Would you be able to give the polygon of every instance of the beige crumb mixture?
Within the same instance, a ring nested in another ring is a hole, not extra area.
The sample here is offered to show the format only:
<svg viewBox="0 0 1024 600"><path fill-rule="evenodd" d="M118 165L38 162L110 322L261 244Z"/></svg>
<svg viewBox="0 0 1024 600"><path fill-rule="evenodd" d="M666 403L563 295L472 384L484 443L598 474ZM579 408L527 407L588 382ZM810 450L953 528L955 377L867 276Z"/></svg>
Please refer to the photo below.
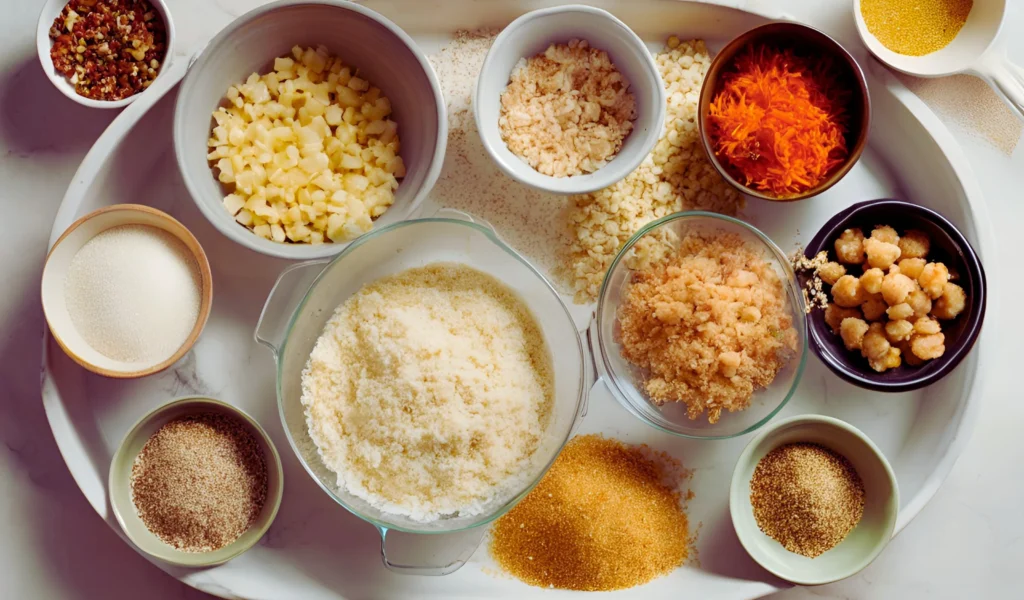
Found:
<svg viewBox="0 0 1024 600"><path fill-rule="evenodd" d="M706 410L710 424L718 421L723 409L733 412L747 409L754 391L769 385L796 350L796 334L786 307L784 287L771 265L736 234L720 233L710 234L692 233L680 238L677 250L634 274L618 312L622 358L646 371L643 387L654 403L685 402L690 419L696 419Z"/></svg>
<svg viewBox="0 0 1024 600"><path fill-rule="evenodd" d="M510 77L510 82L501 96L499 130L509 149L539 172L548 176L566 177L596 172L615 156L631 131L637 115L635 97L629 89L630 83L617 69L605 51L590 47L586 40L573 39L567 44L552 44L541 54L519 62Z"/></svg>
<svg viewBox="0 0 1024 600"><path fill-rule="evenodd" d="M534 454L549 423L553 402L553 373L551 359L538 324L518 296L493 277L461 264L438 263L388 276L366 286L339 307L315 345L301 379L308 429L326 466L338 475L338 485L382 510L426 521L450 514L478 514L489 501L509 495L522 487Z"/></svg>
<svg viewBox="0 0 1024 600"><path fill-rule="evenodd" d="M596 298L607 270L618 251L637 230L654 219L682 210L707 210L733 215L743 207L744 197L725 182L708 161L701 144L697 124L700 87L712 60L703 40L682 42L672 35L666 49L655 56L667 93L667 112L664 132L653 151L636 170L619 183L594 193L572 197L570 222L570 257L568 265L574 284L576 302L585 303Z"/></svg>

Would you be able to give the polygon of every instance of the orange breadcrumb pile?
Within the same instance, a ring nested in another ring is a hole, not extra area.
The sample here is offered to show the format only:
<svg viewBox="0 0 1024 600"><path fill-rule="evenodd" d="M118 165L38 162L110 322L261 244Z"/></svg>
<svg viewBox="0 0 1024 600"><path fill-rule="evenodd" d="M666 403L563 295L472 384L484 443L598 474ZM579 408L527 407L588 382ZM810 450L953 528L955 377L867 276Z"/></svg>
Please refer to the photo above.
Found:
<svg viewBox="0 0 1024 600"><path fill-rule="evenodd" d="M848 156L845 137L847 129L846 103L850 94L835 78L835 63L827 57L811 60L797 55L790 49L782 50L761 46L751 47L739 54L733 67L723 75L723 87L710 105L711 136L716 154L742 183L755 189L782 198L798 194L818 184Z"/></svg>

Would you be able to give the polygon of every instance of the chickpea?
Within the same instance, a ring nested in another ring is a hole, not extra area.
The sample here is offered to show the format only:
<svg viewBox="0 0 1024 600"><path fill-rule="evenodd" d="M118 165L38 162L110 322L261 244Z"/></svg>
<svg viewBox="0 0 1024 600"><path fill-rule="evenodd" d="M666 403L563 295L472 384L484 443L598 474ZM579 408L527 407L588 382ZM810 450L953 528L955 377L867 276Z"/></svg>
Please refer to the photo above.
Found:
<svg viewBox="0 0 1024 600"><path fill-rule="evenodd" d="M910 293L915 289L913 280L901 273L890 273L884 277L881 290L884 300L891 306L905 302Z"/></svg>
<svg viewBox="0 0 1024 600"><path fill-rule="evenodd" d="M899 237L895 229L887 225L877 225L871 233L870 238L891 244L898 244L900 238Z"/></svg>
<svg viewBox="0 0 1024 600"><path fill-rule="evenodd" d="M869 359L869 365L875 371L880 373L890 369L899 367L901 363L901 352L898 348L890 347L885 355L878 359Z"/></svg>
<svg viewBox="0 0 1024 600"><path fill-rule="evenodd" d="M739 352L732 351L721 353L718 358L719 362L719 369L722 375L727 378L730 378L735 376L741 363L741 355Z"/></svg>
<svg viewBox="0 0 1024 600"><path fill-rule="evenodd" d="M885 336L882 324L877 322L871 324L868 331L864 336L862 340L862 355L870 360L883 358L888 352L891 346Z"/></svg>
<svg viewBox="0 0 1024 600"><path fill-rule="evenodd" d="M907 230L899 240L898 244L901 250L903 257L910 258L922 258L926 257L930 249L930 239L924 232L917 230Z"/></svg>
<svg viewBox="0 0 1024 600"><path fill-rule="evenodd" d="M874 238L870 238L864 241L863 246L866 253L868 264L874 268L887 269L895 263L900 257L900 251L899 246L878 240Z"/></svg>
<svg viewBox="0 0 1024 600"><path fill-rule="evenodd" d="M893 320L885 324L885 331L887 339L893 344L903 341L909 340L914 331L913 324L906 320Z"/></svg>
<svg viewBox="0 0 1024 600"><path fill-rule="evenodd" d="M908 340L900 343L898 347L901 349L901 356L903 360L908 366L915 367L922 365L925 361L914 354L912 350L910 341Z"/></svg>
<svg viewBox="0 0 1024 600"><path fill-rule="evenodd" d="M842 320L840 328L840 334L847 350L858 350L862 348L862 343L865 336L869 329L869 325L864 320L857 318L846 318Z"/></svg>
<svg viewBox="0 0 1024 600"><path fill-rule="evenodd" d="M949 279L949 271L943 263L928 263L923 269L917 280L921 287L930 298L937 299L943 294L945 285Z"/></svg>
<svg viewBox="0 0 1024 600"><path fill-rule="evenodd" d="M859 279L851 275L844 275L840 277L832 288L832 294L833 300L838 306L850 308L859 306L865 300L865 294L863 289L861 288Z"/></svg>
<svg viewBox="0 0 1024 600"><path fill-rule="evenodd" d="M893 321L906 320L913 318L914 314L914 310L908 303L905 302L889 307L886 311L887 316Z"/></svg>
<svg viewBox="0 0 1024 600"><path fill-rule="evenodd" d="M926 263L926 261L922 258L901 258L898 263L899 272L904 274L911 278L916 280L920 275Z"/></svg>
<svg viewBox="0 0 1024 600"><path fill-rule="evenodd" d="M879 268L871 268L864 271L860 278L861 286L870 294L878 294L881 290L881 286L885 273Z"/></svg>
<svg viewBox="0 0 1024 600"><path fill-rule="evenodd" d="M962 287L956 284L947 282L944 286L943 295L938 298L934 301L931 313L934 317L944 320L950 320L955 318L966 308L966 294Z"/></svg>
<svg viewBox="0 0 1024 600"><path fill-rule="evenodd" d="M927 335L933 335L941 332L941 327L937 320L927 317L921 317L914 322L914 329L916 334Z"/></svg>
<svg viewBox="0 0 1024 600"><path fill-rule="evenodd" d="M834 334L839 334L842 320L849 318L861 318L861 311L856 308L848 308L840 307L833 303L829 303L824 312L824 319L826 323L831 329Z"/></svg>
<svg viewBox="0 0 1024 600"><path fill-rule="evenodd" d="M829 262L817 268L817 273L823 282L829 285L834 285L839 278L846 274L846 270L845 267L836 262Z"/></svg>
<svg viewBox="0 0 1024 600"><path fill-rule="evenodd" d="M944 344L944 335L940 332L935 334L925 335L914 335L911 340L911 345L912 353L921 359L928 360L941 357L944 353L945 349Z"/></svg>
<svg viewBox="0 0 1024 600"><path fill-rule="evenodd" d="M919 318L928 315L932 308L932 300L917 286L907 297L906 302L914 311L914 317Z"/></svg>
<svg viewBox="0 0 1024 600"><path fill-rule="evenodd" d="M886 313L888 306L879 294L871 296L860 306L865 319L869 321L880 321Z"/></svg>
<svg viewBox="0 0 1024 600"><path fill-rule="evenodd" d="M835 248L837 257L839 262L847 264L859 264L865 261L865 257L863 245L864 239L863 232L858 228L852 229L846 229L835 242Z"/></svg>

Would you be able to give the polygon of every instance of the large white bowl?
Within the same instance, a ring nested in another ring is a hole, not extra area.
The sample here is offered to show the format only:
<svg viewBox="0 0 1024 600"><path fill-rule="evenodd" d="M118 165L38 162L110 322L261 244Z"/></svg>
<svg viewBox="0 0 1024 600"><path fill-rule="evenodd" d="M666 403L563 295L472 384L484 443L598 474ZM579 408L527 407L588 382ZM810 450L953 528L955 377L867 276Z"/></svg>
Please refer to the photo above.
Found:
<svg viewBox="0 0 1024 600"><path fill-rule="evenodd" d="M408 173L400 182L393 205L375 222L375 228L407 219L429 192L440 173L447 140L447 120L445 104L437 79L425 55L405 32L379 14L355 3L327 0L285 0L252 10L234 21L212 39L188 71L178 95L173 129L177 161L188 190L205 217L225 236L257 252L286 259L306 260L338 254L348 243L312 245L275 242L261 238L235 221L221 203L227 192L217 180L207 159L213 112L220 106L229 87L246 79L253 72L267 73L276 57L287 55L295 45L307 47L323 44L380 89L391 100L394 121L398 123L402 157Z"/></svg>
<svg viewBox="0 0 1024 600"><path fill-rule="evenodd" d="M638 167L655 146L663 130L666 112L666 93L656 64L645 44L627 25L605 10L582 5L568 5L533 11L520 17L508 25L496 38L487 55L477 81L473 103L475 120L485 149L501 169L513 179L540 190L558 194L582 194L605 188L621 180ZM617 155L602 168L590 174L558 178L542 174L509 150L499 131L500 98L518 61L542 53L551 43L564 43L574 38L586 40L592 47L606 51L616 67L630 83L630 89L635 96L637 115L634 126Z"/></svg>

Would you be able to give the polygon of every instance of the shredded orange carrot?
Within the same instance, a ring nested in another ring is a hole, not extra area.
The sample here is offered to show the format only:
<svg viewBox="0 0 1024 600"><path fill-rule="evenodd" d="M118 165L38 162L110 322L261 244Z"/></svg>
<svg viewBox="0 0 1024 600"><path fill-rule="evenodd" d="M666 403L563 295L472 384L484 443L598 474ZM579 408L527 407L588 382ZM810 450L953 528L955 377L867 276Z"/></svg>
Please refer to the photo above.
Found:
<svg viewBox="0 0 1024 600"><path fill-rule="evenodd" d="M711 137L716 154L745 185L779 198L798 194L817 185L849 155L845 138L848 116L845 105L851 93L837 80L834 63L827 57L803 58L792 51L761 46L756 48L751 47L739 54L732 69L723 75L723 87L710 105Z"/></svg>

